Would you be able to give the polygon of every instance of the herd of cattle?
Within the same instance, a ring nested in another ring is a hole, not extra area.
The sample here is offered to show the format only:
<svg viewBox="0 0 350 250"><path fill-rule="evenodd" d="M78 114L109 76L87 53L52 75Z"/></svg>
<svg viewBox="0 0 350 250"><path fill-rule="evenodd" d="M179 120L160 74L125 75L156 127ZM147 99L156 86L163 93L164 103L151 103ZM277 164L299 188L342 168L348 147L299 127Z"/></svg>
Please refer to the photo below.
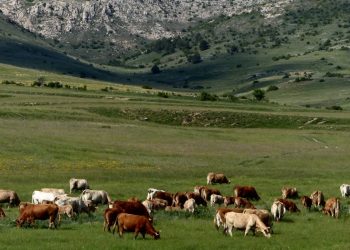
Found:
<svg viewBox="0 0 350 250"><path fill-rule="evenodd" d="M121 237L124 231L134 232L136 238L140 232L144 239L146 233L159 240L160 234L153 226L153 215L155 210L176 211L187 211L193 214L199 206L207 206L208 202L212 207L219 204L214 217L214 224L217 229L224 228L224 233L232 235L233 228L244 230L246 235L251 229L254 234L260 232L267 237L271 237L273 220L280 221L286 212L300 212L295 202L289 199L300 199L303 206L309 210L313 206L333 217L338 218L340 211L340 203L338 198L333 197L325 200L323 193L318 190L314 192L309 196L299 196L296 188L282 188L282 198L275 199L270 210L256 208L252 202L254 200L259 201L260 197L253 186L234 186L233 190L234 196L223 196L219 190L208 185L213 184L229 184L230 182L224 174L208 173L207 180L207 186L195 186L193 192L183 192L171 193L150 187L147 192L147 198L142 202L133 196L126 201L112 200L105 190L91 190L86 179L77 179L73 178L69 180L70 192L81 191L80 197L72 197L66 194L63 189L45 188L32 192L32 202L21 202L16 192L11 190L0 190L0 203L7 203L11 206L19 206L19 215L16 221L16 226L21 227L25 224L31 225L37 220L49 220L49 228L56 228L61 222L61 217L65 215L72 218L83 212L89 214L96 211L96 205L103 204L108 205L104 212L104 223L103 230L115 233L116 227ZM350 197L350 185L344 184L339 187L342 197ZM0 218L5 216L5 212L0 208ZM225 207L220 207L221 203ZM229 204L234 206L229 208Z"/></svg>

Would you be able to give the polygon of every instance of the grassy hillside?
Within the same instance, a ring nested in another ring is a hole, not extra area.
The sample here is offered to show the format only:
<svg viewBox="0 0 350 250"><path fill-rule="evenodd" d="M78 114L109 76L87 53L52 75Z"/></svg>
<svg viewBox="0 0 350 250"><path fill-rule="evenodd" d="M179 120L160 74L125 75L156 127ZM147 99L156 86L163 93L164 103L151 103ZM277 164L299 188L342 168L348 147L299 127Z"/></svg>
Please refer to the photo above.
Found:
<svg viewBox="0 0 350 250"><path fill-rule="evenodd" d="M207 173L211 171L223 172L231 179L232 185L216 185L225 195L232 195L232 186L236 184L255 186L263 200L253 203L260 208L269 208L273 200L280 195L280 188L285 185L297 187L300 193L308 195L316 189L322 190L326 197L339 196L339 185L347 182L348 142L350 120L348 111L341 112L243 101L235 102L202 102L195 98L187 96L171 96L164 98L144 91L117 89L108 92L92 87L101 84L78 78L64 78L70 84L87 85L87 90L41 88L0 83L0 172L1 188L16 190L23 201L30 200L32 191L42 187L56 187L68 190L68 181L70 177L87 178L92 188L107 190L113 199L126 199L134 195L144 200L147 188L154 187L174 192L192 190L195 185L205 184ZM123 240L102 231L102 215L105 207L101 205L93 217L82 215L75 221L64 219L59 229L47 231L47 222L38 222L35 229L15 227L14 221L18 214L18 208L4 208L7 218L0 220L0 244L7 249L46 249L50 248L81 249L103 248L148 249L191 249L195 248L206 249L232 247L254 249L306 248L311 249L348 248L347 229L349 225L349 201L341 198L342 208L341 218L336 220L325 216L315 210L310 212L302 208L300 202L296 200L297 204L302 210L300 214L287 214L281 223L275 223L272 238L267 239L260 235L243 237L243 232L235 231L233 239L216 231L212 223L215 208L200 208L195 215L159 212L155 214L155 228L161 231L161 240L132 240L132 234L126 234ZM30 83L33 72L17 70L17 80ZM55 76L47 74L47 79Z"/></svg>

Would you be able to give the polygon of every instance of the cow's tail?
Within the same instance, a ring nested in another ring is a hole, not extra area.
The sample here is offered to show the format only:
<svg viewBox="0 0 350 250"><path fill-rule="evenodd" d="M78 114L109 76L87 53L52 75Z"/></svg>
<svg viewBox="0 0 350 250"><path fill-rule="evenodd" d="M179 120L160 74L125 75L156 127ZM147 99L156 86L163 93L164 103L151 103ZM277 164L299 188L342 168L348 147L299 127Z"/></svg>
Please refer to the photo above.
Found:
<svg viewBox="0 0 350 250"><path fill-rule="evenodd" d="M340 209L340 204L339 199L336 199L335 212L335 217L338 218L339 217Z"/></svg>

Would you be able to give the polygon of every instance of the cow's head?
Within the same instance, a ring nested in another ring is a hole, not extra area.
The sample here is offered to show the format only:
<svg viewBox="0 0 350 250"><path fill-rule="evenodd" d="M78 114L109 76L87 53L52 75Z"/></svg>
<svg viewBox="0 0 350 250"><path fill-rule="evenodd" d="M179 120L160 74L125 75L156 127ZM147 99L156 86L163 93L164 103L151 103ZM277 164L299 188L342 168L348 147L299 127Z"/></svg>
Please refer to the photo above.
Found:
<svg viewBox="0 0 350 250"><path fill-rule="evenodd" d="M156 231L153 236L155 240L160 239L160 233L157 231Z"/></svg>

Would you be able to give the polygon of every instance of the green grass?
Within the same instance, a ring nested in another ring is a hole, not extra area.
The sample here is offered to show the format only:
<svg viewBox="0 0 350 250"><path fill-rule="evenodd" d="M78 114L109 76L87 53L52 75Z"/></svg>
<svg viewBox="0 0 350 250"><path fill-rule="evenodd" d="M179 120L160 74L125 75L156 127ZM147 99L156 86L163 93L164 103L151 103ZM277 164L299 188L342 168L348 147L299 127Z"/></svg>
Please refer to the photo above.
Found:
<svg viewBox="0 0 350 250"><path fill-rule="evenodd" d="M0 85L0 93L6 97L0 99L0 178L1 188L16 190L23 201L30 201L32 191L44 187L54 187L68 189L68 180L72 177L87 178L92 188L107 190L113 199L126 199L134 195L144 200L148 187L162 188L171 192L192 190L195 185L205 185L207 173L211 171L224 172L231 180L232 184L215 186L226 195L232 195L232 185L255 185L262 200L254 204L261 208L269 208L275 198L280 196L280 188L286 185L297 187L301 194L309 195L313 190L321 189L326 197L339 196L339 185L347 182L349 157L347 153L350 149L348 142L349 132L349 111L340 112L263 103L201 102L193 98L172 96L166 99L145 93L119 92L108 93L96 90L77 92L33 87ZM38 222L36 228L15 228L14 221L18 215L18 208L4 208L7 218L0 221L0 244L3 249L90 249L207 249L220 248L277 249L292 248L333 249L348 248L349 200L341 199L343 211L340 220L332 219L316 211L308 212L303 208L301 214L287 214L282 222L274 224L274 233L269 240L260 235L243 237L243 232L234 232L233 239L216 231L212 222L215 208L202 209L195 215L159 212L155 214L155 228L161 231L161 240L155 241L150 238L133 240L131 234L126 234L123 239L102 231L104 206L100 206L93 217L82 215L76 222L65 219L58 230L47 230L47 222ZM189 125L179 123L183 117L199 112L202 117L212 120L217 125L207 126L203 121ZM244 126L230 127L222 119L222 115L255 125L248 128ZM306 126L304 121L309 121L315 117L329 121L323 124L313 123ZM149 116L147 121L142 119L145 115Z"/></svg>

